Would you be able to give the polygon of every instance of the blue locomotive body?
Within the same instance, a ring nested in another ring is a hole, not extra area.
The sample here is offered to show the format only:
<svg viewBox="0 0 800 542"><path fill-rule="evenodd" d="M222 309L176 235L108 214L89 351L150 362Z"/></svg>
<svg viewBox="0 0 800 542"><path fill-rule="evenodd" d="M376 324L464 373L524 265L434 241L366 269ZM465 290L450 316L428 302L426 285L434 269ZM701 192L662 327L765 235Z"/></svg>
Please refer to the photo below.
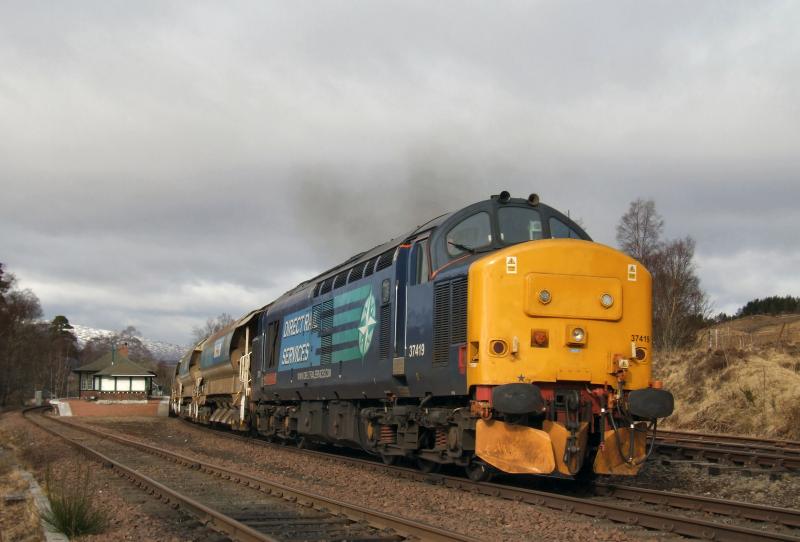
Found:
<svg viewBox="0 0 800 542"><path fill-rule="evenodd" d="M356 258L350 263L290 292L267 307L262 316L253 348L254 399L263 401L384 399L388 397L462 396L467 394L464 355L459 350L465 342L466 318L456 318L455 327L462 326L453 336L440 339L446 341L446 358L434 360L433 344L434 316L434 284L429 281L409 281L409 265L415 266L422 249L406 243L388 243ZM436 286L442 291L456 285L455 312L466 314L466 274L468 265L451 266L440 278Z"/></svg>

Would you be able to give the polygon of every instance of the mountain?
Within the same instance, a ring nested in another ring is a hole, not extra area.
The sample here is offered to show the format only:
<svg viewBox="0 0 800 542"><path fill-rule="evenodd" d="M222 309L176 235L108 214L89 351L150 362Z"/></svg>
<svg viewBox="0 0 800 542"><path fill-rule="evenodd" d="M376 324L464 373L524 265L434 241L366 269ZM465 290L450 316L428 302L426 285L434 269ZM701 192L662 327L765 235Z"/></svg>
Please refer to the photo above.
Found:
<svg viewBox="0 0 800 542"><path fill-rule="evenodd" d="M177 363L190 347L165 342L148 339L144 337L137 337L142 343L153 355L156 361L161 361L171 363ZM91 327L73 324L73 332L77 339L80 347L82 347L89 341L94 338L107 337L115 334L114 331L92 328Z"/></svg>

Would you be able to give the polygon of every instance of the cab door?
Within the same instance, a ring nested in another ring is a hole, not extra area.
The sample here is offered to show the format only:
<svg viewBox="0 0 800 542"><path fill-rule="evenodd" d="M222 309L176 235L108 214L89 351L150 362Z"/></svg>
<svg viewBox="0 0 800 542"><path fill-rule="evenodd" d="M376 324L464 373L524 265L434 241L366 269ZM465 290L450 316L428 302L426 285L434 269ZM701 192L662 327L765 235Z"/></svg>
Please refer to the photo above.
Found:
<svg viewBox="0 0 800 542"><path fill-rule="evenodd" d="M412 395L419 396L433 392L432 383L429 378L433 347L432 343L433 317L432 309L433 299L433 288L430 279L430 262L429 237L414 239L409 250L405 303L405 316L402 354L404 358L405 374L409 376L409 387Z"/></svg>

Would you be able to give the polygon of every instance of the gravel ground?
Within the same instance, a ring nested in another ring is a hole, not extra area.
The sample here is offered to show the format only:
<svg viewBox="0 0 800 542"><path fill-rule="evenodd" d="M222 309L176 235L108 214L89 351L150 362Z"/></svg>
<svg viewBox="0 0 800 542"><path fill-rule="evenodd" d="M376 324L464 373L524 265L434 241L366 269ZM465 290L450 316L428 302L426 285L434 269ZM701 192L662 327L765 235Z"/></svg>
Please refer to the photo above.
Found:
<svg viewBox="0 0 800 542"><path fill-rule="evenodd" d="M600 481L618 484L701 495L714 498L737 500L751 503L796 509L800 508L800 475L784 474L773 481L768 474L751 474L745 471L724 472L718 475L710 475L707 469L684 464L664 465L655 457L643 469L637 478L631 479L620 477L600 477Z"/></svg>
<svg viewBox="0 0 800 542"><path fill-rule="evenodd" d="M265 477L283 484L339 499L346 495L347 502L423 521L452 531L466 534L482 540L584 540L611 541L676 539L650 533L637 528L622 527L578 515L571 515L498 498L474 495L460 490L395 478L386 473L369 471L354 465L344 464L331 459L305 456L294 451L242 442L211 434L173 419L92 418L80 422L109 429L162 446L172 450Z"/></svg>
<svg viewBox="0 0 800 542"><path fill-rule="evenodd" d="M182 512L174 511L131 485L97 463L86 459L63 441L46 433L22 418L20 412L9 412L0 417L0 440L5 448L15 455L15 460L32 472L44 489L46 474L49 469L50 479L69 484L81 469L92 469L90 484L100 506L110 515L107 530L101 534L82 537L77 540L89 542L133 540L146 542L157 541L177 542L187 540L208 540L209 532L196 521ZM17 536L20 517L0 512L0 539L4 542L13 540L24 541L44 539L35 531L28 538Z"/></svg>
<svg viewBox="0 0 800 542"><path fill-rule="evenodd" d="M343 494L349 502L417 519L484 540L672 540L676 538L583 517L537 508L533 506L402 479L324 458L319 459L298 454L293 450L249 444L215 435L173 419L143 418L75 418L71 421L102 427L233 468L250 472L292 486L340 499ZM800 477L788 475L773 481L768 476L727 473L712 476L705 470L686 465L663 465L653 460L636 480L605 478L609 482L704 495L793 508L800 506ZM107 533L83 539L88 540L199 540L200 528L192 519L170 510L135 490L104 469L96 469L95 484L97 493L113 517ZM87 462L62 442L35 428L16 414L7 414L0 419L0 436L42 481L47 464L56 475L66 476ZM0 526L6 536L9 524L6 516L0 516Z"/></svg>

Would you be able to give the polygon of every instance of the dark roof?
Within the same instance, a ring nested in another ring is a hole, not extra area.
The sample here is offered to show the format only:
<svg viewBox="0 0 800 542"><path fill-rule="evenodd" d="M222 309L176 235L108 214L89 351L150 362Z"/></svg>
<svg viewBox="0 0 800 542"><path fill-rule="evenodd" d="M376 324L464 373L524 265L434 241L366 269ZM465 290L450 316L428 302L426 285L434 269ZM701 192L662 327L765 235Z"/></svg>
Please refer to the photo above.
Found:
<svg viewBox="0 0 800 542"><path fill-rule="evenodd" d="M89 363L78 368L74 369L74 372L95 372L100 370L111 364L112 360L112 354L113 353L109 352L97 359ZM117 358L125 357L118 353L117 353Z"/></svg>
<svg viewBox="0 0 800 542"><path fill-rule="evenodd" d="M96 360L83 366L74 369L74 372L92 372L98 375L104 375L108 376L117 375L145 376L150 375L156 374L129 360L126 356L117 351L112 364L112 353L108 352Z"/></svg>
<svg viewBox="0 0 800 542"><path fill-rule="evenodd" d="M155 376L155 373L144 368L125 357L117 356L117 358L113 364L109 365L104 369L94 373L99 376Z"/></svg>

